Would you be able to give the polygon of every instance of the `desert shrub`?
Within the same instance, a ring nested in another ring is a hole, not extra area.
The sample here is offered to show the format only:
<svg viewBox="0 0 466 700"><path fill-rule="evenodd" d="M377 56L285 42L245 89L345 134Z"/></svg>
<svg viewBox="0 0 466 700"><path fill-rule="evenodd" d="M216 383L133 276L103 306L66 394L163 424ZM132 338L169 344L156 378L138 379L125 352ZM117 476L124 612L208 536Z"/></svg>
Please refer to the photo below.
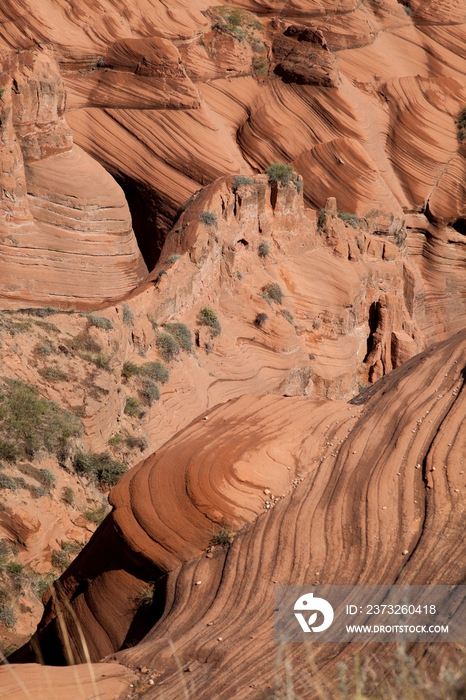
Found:
<svg viewBox="0 0 466 700"><path fill-rule="evenodd" d="M124 324L130 326L133 324L134 316L131 310L127 304L122 304L123 314L123 320Z"/></svg>
<svg viewBox="0 0 466 700"><path fill-rule="evenodd" d="M260 56L253 57L252 66L256 73L263 75L267 73L269 65L266 57Z"/></svg>
<svg viewBox="0 0 466 700"><path fill-rule="evenodd" d="M62 492L61 500L69 505L74 505L75 499L74 490L70 487L63 487Z"/></svg>
<svg viewBox="0 0 466 700"><path fill-rule="evenodd" d="M325 209L321 209L319 215L317 223L318 228L323 228L327 222L327 218Z"/></svg>
<svg viewBox="0 0 466 700"><path fill-rule="evenodd" d="M292 314L289 310L283 310L282 314L285 319L292 325L294 325L294 318Z"/></svg>
<svg viewBox="0 0 466 700"><path fill-rule="evenodd" d="M89 326L93 326L105 330L112 330L113 326L110 320L104 317L96 316L92 314L88 314L87 317L89 324Z"/></svg>
<svg viewBox="0 0 466 700"><path fill-rule="evenodd" d="M35 349L37 353L41 355L48 356L52 354L53 350L52 346L48 344L38 344Z"/></svg>
<svg viewBox="0 0 466 700"><path fill-rule="evenodd" d="M232 189L235 193L240 187L244 186L253 185L255 182L253 178L247 176L241 175L239 175L234 178L232 185Z"/></svg>
<svg viewBox="0 0 466 700"><path fill-rule="evenodd" d="M41 575L33 571L30 574L31 591L35 594L40 600L44 594L50 587L57 578L57 576L55 572L51 570L48 573Z"/></svg>
<svg viewBox="0 0 466 700"><path fill-rule="evenodd" d="M200 325L208 326L211 328L212 336L214 337L218 336L221 332L221 326L216 313L209 307L203 307L200 311L198 315L197 320Z"/></svg>
<svg viewBox="0 0 466 700"><path fill-rule="evenodd" d="M16 615L14 609L9 603L4 603L0 605L0 622L5 628L11 629L15 627L17 620Z"/></svg>
<svg viewBox="0 0 466 700"><path fill-rule="evenodd" d="M183 323L179 322L175 322L171 323L167 323L163 325L164 330L174 337L179 346L183 349L188 352L192 350L193 345L192 336L190 329Z"/></svg>
<svg viewBox="0 0 466 700"><path fill-rule="evenodd" d="M301 193L303 189L303 181L296 178L294 181L294 183L298 193Z"/></svg>
<svg viewBox="0 0 466 700"><path fill-rule="evenodd" d="M140 390L139 393L144 402L151 407L153 401L159 401L160 397L160 391L157 385L153 381L149 379L144 381Z"/></svg>
<svg viewBox="0 0 466 700"><path fill-rule="evenodd" d="M283 186L287 186L296 176L294 169L289 165L281 163L272 163L265 171L269 178L269 181L278 183Z"/></svg>
<svg viewBox="0 0 466 700"><path fill-rule="evenodd" d="M262 328L262 327L268 319L268 315L267 314L262 312L257 315L254 321L254 325L258 328Z"/></svg>
<svg viewBox="0 0 466 700"><path fill-rule="evenodd" d="M69 440L81 434L82 430L80 422L74 414L61 408L54 402L43 398L35 387L19 380L7 380L0 395L0 433L15 441L18 450L27 455L32 455L38 450L42 448L62 458L67 452Z"/></svg>
<svg viewBox="0 0 466 700"><path fill-rule="evenodd" d="M199 219L201 222L207 226L214 226L217 222L217 216L215 212L211 211L204 211L199 214Z"/></svg>
<svg viewBox="0 0 466 700"><path fill-rule="evenodd" d="M460 113L458 118L456 122L457 128L458 129L457 136L460 143L466 140L466 106Z"/></svg>
<svg viewBox="0 0 466 700"><path fill-rule="evenodd" d="M163 384L167 383L169 379L169 373L166 367L160 360L145 363L142 367L142 374L146 376L155 381L159 382Z"/></svg>
<svg viewBox="0 0 466 700"><path fill-rule="evenodd" d="M46 469L39 469L38 479L43 486L48 490L50 490L54 488L56 484L56 477L50 470Z"/></svg>
<svg viewBox="0 0 466 700"><path fill-rule="evenodd" d="M25 489L26 487L33 497L33 498L37 499L42 497L48 495L50 492L43 487L41 486L26 484Z"/></svg>
<svg viewBox="0 0 466 700"><path fill-rule="evenodd" d="M108 370L110 358L102 353L102 348L100 344L87 333L84 332L77 335L77 336L67 343L69 348L75 352L83 359L96 365L97 367Z"/></svg>
<svg viewBox="0 0 466 700"><path fill-rule="evenodd" d="M142 436L128 436L125 440L126 444L128 448L133 449L138 448L142 452L148 448L148 442L146 438Z"/></svg>
<svg viewBox="0 0 466 700"><path fill-rule="evenodd" d="M359 219L356 215L348 213L349 212L339 211L338 213L338 217L345 222L349 224L354 228L356 228L359 224L360 220Z"/></svg>
<svg viewBox="0 0 466 700"><path fill-rule="evenodd" d="M154 589L153 585L148 585L143 588L136 597L135 601L137 608L142 608L146 607L151 606L154 601Z"/></svg>
<svg viewBox="0 0 466 700"><path fill-rule="evenodd" d="M108 445L109 445L114 448L118 448L122 443L124 440L123 436L121 434L117 434L113 436L108 440Z"/></svg>
<svg viewBox="0 0 466 700"><path fill-rule="evenodd" d="M42 377L48 381L53 381L51 382L60 381L68 381L68 376L66 373L55 367L47 367L47 368L40 370L39 373Z"/></svg>
<svg viewBox="0 0 466 700"><path fill-rule="evenodd" d="M25 321L27 322L12 323L9 325L8 330L11 336L15 336L18 334L29 332L31 329L31 322Z"/></svg>
<svg viewBox="0 0 466 700"><path fill-rule="evenodd" d="M15 462L18 455L18 451L15 444L13 442L6 440L0 440L0 460L4 460L10 462Z"/></svg>
<svg viewBox="0 0 466 700"><path fill-rule="evenodd" d="M82 550L84 543L72 542L61 542L60 545L61 549L52 553L51 560L52 566L63 573L68 567L77 554Z"/></svg>
<svg viewBox="0 0 466 700"><path fill-rule="evenodd" d="M110 487L114 486L122 475L127 471L127 466L123 463L114 459L108 452L102 453L86 453L80 452L75 456L74 465L77 473L86 476L100 485L104 485Z"/></svg>
<svg viewBox="0 0 466 700"><path fill-rule="evenodd" d="M170 258L167 259L165 264L169 264L170 265L172 264L182 257L180 254L174 254L168 257Z"/></svg>
<svg viewBox="0 0 466 700"><path fill-rule="evenodd" d="M107 514L107 510L104 506L100 506L93 510L85 511L84 516L90 521L98 525L102 523L105 518Z"/></svg>
<svg viewBox="0 0 466 700"><path fill-rule="evenodd" d="M228 529L223 527L216 533L212 539L212 545L217 546L229 547L233 541L234 537L234 533Z"/></svg>
<svg viewBox="0 0 466 700"><path fill-rule="evenodd" d="M133 376L138 376L141 372L141 368L137 365L131 362L125 362L123 366L121 375L127 379L131 378Z"/></svg>
<svg viewBox="0 0 466 700"><path fill-rule="evenodd" d="M281 304L283 300L283 295L282 291L280 287L277 283L269 283L271 284L264 285L261 290L264 297L269 301L273 301L278 304Z"/></svg>
<svg viewBox="0 0 466 700"><path fill-rule="evenodd" d="M264 258L270 253L270 244L266 241L261 241L258 247L258 253L259 257Z"/></svg>
<svg viewBox="0 0 466 700"><path fill-rule="evenodd" d="M19 562L13 560L6 565L6 569L10 574L13 578L18 577L22 574L24 567L24 565Z"/></svg>
<svg viewBox="0 0 466 700"><path fill-rule="evenodd" d="M0 573L5 568L9 558L11 555L11 548L6 540L0 540ZM2 602L1 593L2 588L0 591L0 603Z"/></svg>
<svg viewBox="0 0 466 700"><path fill-rule="evenodd" d="M180 347L177 341L171 334L167 333L159 333L156 340L156 344L159 351L161 355L166 362L170 362L179 353Z"/></svg>
<svg viewBox="0 0 466 700"><path fill-rule="evenodd" d="M139 403L135 397L130 396L126 400L124 409L124 413L131 417L140 416L140 407Z"/></svg>
<svg viewBox="0 0 466 700"><path fill-rule="evenodd" d="M158 284L163 276L166 275L167 275L167 273L165 269L160 269L157 273L157 274L153 281L155 283L153 284Z"/></svg>
<svg viewBox="0 0 466 700"><path fill-rule="evenodd" d="M9 476L5 474L0 472L0 489L7 489L13 491L17 491L18 487L17 483Z"/></svg>
<svg viewBox="0 0 466 700"><path fill-rule="evenodd" d="M52 307L43 307L41 308L27 308L19 309L18 313L22 314L41 318L45 318L51 315L62 313L73 313L72 309L68 311L63 311L59 309Z"/></svg>

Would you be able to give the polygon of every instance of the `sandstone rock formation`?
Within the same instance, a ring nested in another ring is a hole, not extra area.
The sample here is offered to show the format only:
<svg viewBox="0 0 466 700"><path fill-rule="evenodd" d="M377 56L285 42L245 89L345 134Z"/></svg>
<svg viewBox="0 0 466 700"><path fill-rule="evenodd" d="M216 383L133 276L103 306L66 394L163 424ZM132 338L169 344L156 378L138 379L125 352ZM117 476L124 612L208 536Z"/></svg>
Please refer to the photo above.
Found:
<svg viewBox="0 0 466 700"><path fill-rule="evenodd" d="M1 132L3 164L0 226L2 239L1 294L4 306L7 302L58 304L69 302L93 306L107 299L121 297L143 280L146 270L132 230L130 215L123 193L113 179L88 155L73 143L72 134L63 117L65 98L64 86L52 53L44 48L21 52L4 58L1 93Z"/></svg>
<svg viewBox="0 0 466 700"><path fill-rule="evenodd" d="M275 646L272 631L273 584L356 583L460 583L464 577L464 546L461 534L464 523L464 357L466 335L464 331L406 362L351 404L274 396L244 395L202 415L152 457L124 476L111 494L114 510L61 580L60 599L71 601L61 610L71 631L73 655L85 661L74 621L67 608L70 604L81 624L94 661L106 655L127 665L156 666L161 675L145 697L179 697L181 679L166 639L172 638L177 654L190 669L198 698L211 697L213 673L218 697L264 697L274 673ZM64 651L51 600L37 634L45 655L56 661ZM337 646L315 649L315 663L325 665L330 679L334 662L347 660L355 651ZM291 655L299 686L305 687L305 645L292 645ZM205 553L222 527L237 533L230 547L215 546L213 556ZM150 613L141 611L138 593L156 578Z"/></svg>

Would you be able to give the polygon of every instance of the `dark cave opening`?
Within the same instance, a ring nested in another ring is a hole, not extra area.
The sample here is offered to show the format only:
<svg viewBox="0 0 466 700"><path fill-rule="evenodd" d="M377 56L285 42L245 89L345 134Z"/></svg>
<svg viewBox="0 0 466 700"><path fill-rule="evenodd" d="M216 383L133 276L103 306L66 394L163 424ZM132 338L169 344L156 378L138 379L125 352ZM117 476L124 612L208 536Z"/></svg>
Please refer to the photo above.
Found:
<svg viewBox="0 0 466 700"><path fill-rule="evenodd" d="M170 212L166 204L153 190L143 183L126 176L114 175L115 179L123 190L131 213L133 229L142 255L149 271L153 270L158 261L167 235L171 228L175 212Z"/></svg>
<svg viewBox="0 0 466 700"><path fill-rule="evenodd" d="M373 301L369 309L369 316L368 321L370 332L367 341L366 355L365 356L363 362L365 362L370 354L373 348L373 337L376 330L379 322L379 318L378 303Z"/></svg>
<svg viewBox="0 0 466 700"><path fill-rule="evenodd" d="M466 219L464 218L459 218L452 224L452 228L456 230L458 232L463 235L466 235Z"/></svg>

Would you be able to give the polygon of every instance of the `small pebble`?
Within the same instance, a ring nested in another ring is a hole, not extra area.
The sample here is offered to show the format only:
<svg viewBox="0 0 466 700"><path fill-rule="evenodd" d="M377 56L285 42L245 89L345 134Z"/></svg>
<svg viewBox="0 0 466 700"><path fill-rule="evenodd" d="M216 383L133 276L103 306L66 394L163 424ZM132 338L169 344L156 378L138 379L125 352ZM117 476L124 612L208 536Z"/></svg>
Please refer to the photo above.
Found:
<svg viewBox="0 0 466 700"><path fill-rule="evenodd" d="M212 626L213 624L213 622L210 622L206 623L206 626Z"/></svg>
<svg viewBox="0 0 466 700"><path fill-rule="evenodd" d="M203 420L208 420L208 416L204 416Z"/></svg>
<svg viewBox="0 0 466 700"><path fill-rule="evenodd" d="M206 554L206 558L212 558L213 556L214 555L210 552Z"/></svg>
<svg viewBox="0 0 466 700"><path fill-rule="evenodd" d="M195 584L197 586L202 584L202 581L200 580L198 581L196 581Z"/></svg>
<svg viewBox="0 0 466 700"><path fill-rule="evenodd" d="M272 494L270 493L272 492L268 489L264 489L263 493L266 495Z"/></svg>
<svg viewBox="0 0 466 700"><path fill-rule="evenodd" d="M216 640L220 642L224 640L222 639L224 638L220 637Z"/></svg>
<svg viewBox="0 0 466 700"><path fill-rule="evenodd" d="M405 555L409 554L408 553L408 550L403 550L402 554Z"/></svg>
<svg viewBox="0 0 466 700"><path fill-rule="evenodd" d="M381 508L384 510L388 508L385 506Z"/></svg>
<svg viewBox="0 0 466 700"><path fill-rule="evenodd" d="M149 682L150 685L154 685L154 680L152 679L150 679Z"/></svg>
<svg viewBox="0 0 466 700"><path fill-rule="evenodd" d="M455 492L459 492L459 489L454 489Z"/></svg>

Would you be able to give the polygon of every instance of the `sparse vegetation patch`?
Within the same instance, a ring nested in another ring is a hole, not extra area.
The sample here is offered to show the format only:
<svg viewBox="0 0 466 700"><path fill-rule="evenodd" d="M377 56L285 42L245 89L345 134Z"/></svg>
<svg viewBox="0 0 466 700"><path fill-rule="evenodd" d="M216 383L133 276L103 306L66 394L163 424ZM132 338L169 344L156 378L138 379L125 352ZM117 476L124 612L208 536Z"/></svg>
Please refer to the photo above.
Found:
<svg viewBox="0 0 466 700"><path fill-rule="evenodd" d="M460 113L456 123L458 131L457 134L458 141L461 143L466 140L466 106Z"/></svg>
<svg viewBox="0 0 466 700"><path fill-rule="evenodd" d="M239 175L234 178L232 185L232 189L235 193L240 187L253 185L255 182L253 178L247 176L241 175Z"/></svg>
<svg viewBox="0 0 466 700"><path fill-rule="evenodd" d="M176 339L171 334L167 333L159 333L156 340L156 344L159 351L161 355L166 362L169 362L175 358L179 353L180 347Z"/></svg>
<svg viewBox="0 0 466 700"><path fill-rule="evenodd" d="M19 380L5 380L0 393L0 433L2 440L14 444L20 456L32 456L40 449L44 449L62 459L68 452L70 439L81 434L82 428L78 419L72 412L61 409L55 402L43 398L35 387Z"/></svg>
<svg viewBox="0 0 466 700"><path fill-rule="evenodd" d="M269 283L271 284L264 285L261 290L264 298L270 302L272 301L278 304L282 304L283 298L283 293L280 287L277 283Z"/></svg>
<svg viewBox="0 0 466 700"><path fill-rule="evenodd" d="M216 313L209 307L205 307L200 310L198 315L197 320L200 325L207 326L211 327L212 336L214 337L218 336L221 332L221 326Z"/></svg>
<svg viewBox="0 0 466 700"><path fill-rule="evenodd" d="M348 212L347 212L342 211L338 212L338 217L345 222L349 224L354 228L356 229L360 223L360 219L356 215L348 213Z"/></svg>
<svg viewBox="0 0 466 700"><path fill-rule="evenodd" d="M121 476L128 470L127 466L123 463L113 458L108 452L100 453L88 453L80 452L75 456L74 465L77 472L93 480L96 484L110 488L116 484Z"/></svg>
<svg viewBox="0 0 466 700"><path fill-rule="evenodd" d="M184 350L188 352L192 350L193 345L192 336L190 329L183 323L179 322L174 322L170 323L163 324L163 329L173 336L180 347Z"/></svg>
<svg viewBox="0 0 466 700"><path fill-rule="evenodd" d="M199 220L205 225L211 227L209 226L214 226L217 222L217 216L215 212L211 211L204 211L199 214Z"/></svg>
<svg viewBox="0 0 466 700"><path fill-rule="evenodd" d="M271 164L265 171L269 178L269 182L278 183L284 187L296 179L296 174L292 166L282 163L277 162Z"/></svg>

